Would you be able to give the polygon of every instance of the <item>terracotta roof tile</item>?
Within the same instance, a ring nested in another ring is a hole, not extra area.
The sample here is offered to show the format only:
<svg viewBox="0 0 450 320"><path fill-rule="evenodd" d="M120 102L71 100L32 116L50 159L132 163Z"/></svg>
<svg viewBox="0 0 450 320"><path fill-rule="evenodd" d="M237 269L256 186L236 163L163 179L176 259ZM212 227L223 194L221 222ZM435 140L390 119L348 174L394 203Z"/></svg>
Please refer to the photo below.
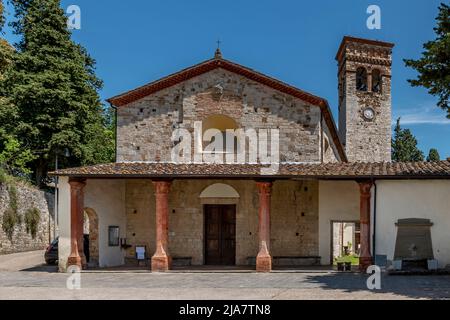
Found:
<svg viewBox="0 0 450 320"><path fill-rule="evenodd" d="M437 162L393 163L322 163L298 164L284 163L280 165L278 173L274 175L262 175L260 169L267 166L256 164L185 164L163 163L146 163L138 162L102 164L84 167L72 168L59 170L50 174L61 176L95 178L224 178L302 178L318 178L341 179L374 178L441 178L450 179L450 160Z"/></svg>

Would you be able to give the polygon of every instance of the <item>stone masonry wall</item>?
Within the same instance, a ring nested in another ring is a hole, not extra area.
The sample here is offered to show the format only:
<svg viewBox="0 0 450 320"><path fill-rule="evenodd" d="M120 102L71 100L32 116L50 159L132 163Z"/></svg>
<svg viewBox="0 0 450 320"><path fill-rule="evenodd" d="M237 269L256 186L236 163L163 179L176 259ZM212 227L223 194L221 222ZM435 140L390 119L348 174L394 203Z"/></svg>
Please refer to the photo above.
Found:
<svg viewBox="0 0 450 320"><path fill-rule="evenodd" d="M214 70L161 91L125 106L118 108L118 161L170 161L173 144L170 139L174 128L184 128L193 133L194 121L201 121L213 114L220 114L228 116L235 120L239 128L245 129L276 128L280 130L280 161L301 162L320 161L320 108L235 74L222 69ZM218 84L221 88L221 94L216 93Z"/></svg>
<svg viewBox="0 0 450 320"><path fill-rule="evenodd" d="M203 204L236 204L236 265L247 265L249 257L255 257L258 251L258 214L259 200L256 186L254 181L222 180L175 180L172 184L169 199L169 252L174 257L192 257L192 263L196 265L204 264L204 221ZM318 256L318 184L314 181L278 181L273 184L271 211L271 252L273 256ZM133 246L126 253L126 257L134 257L134 245L146 245L150 257L155 251L155 203L154 188L150 180L128 180L126 187L127 243ZM233 187L240 195L240 199L198 198L205 188L215 183L225 183Z"/></svg>
<svg viewBox="0 0 450 320"><path fill-rule="evenodd" d="M53 236L53 195L49 194L30 186L20 183L16 183L18 203L18 214L21 216L22 224L16 225L11 242L1 227L1 223L3 220L3 215L9 204L9 193L6 184L0 182L0 254L6 254L27 251L45 249L49 242L49 231ZM32 238L30 234L26 232L26 228L24 218L26 210L34 207L40 210L40 221L35 239Z"/></svg>
<svg viewBox="0 0 450 320"><path fill-rule="evenodd" d="M335 144L334 143L332 136L328 127L325 123L326 122L322 121L323 131L323 138L322 136L323 142L322 140L323 150L322 152L323 156L323 162L339 162L340 158L339 153Z"/></svg>

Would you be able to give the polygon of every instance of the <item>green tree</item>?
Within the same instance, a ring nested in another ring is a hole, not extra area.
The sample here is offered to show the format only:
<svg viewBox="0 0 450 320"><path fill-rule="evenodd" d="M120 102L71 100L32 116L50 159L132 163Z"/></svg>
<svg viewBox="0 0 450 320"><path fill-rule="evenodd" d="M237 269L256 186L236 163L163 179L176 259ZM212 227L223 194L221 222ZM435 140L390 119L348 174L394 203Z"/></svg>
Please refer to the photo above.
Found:
<svg viewBox="0 0 450 320"><path fill-rule="evenodd" d="M419 74L418 79L408 80L412 86L422 86L426 88L430 94L439 97L438 106L447 112L447 118L450 118L450 107L449 103L450 91L450 7L442 2L439 8L439 13L436 19L437 25L434 30L436 34L436 39L425 43L423 46L425 50L422 54L421 58L417 60L409 59L404 59L405 65L415 69Z"/></svg>
<svg viewBox="0 0 450 320"><path fill-rule="evenodd" d="M35 158L29 149L23 147L20 143L14 136L5 134L3 136L7 140L3 141L4 145L2 149L0 149L0 165L6 168L10 173L27 174L31 173L27 166L27 164Z"/></svg>
<svg viewBox="0 0 450 320"><path fill-rule="evenodd" d="M424 155L422 151L417 148L417 141L416 139L409 129L402 129L400 125L400 118L398 118L394 132L394 137L392 141L392 160L396 162L407 162L424 161Z"/></svg>
<svg viewBox="0 0 450 320"><path fill-rule="evenodd" d="M4 39L0 36L0 84L4 78L4 74L9 67L11 66L12 60L12 55L14 51L13 47ZM3 9L3 4L1 0L0 1L0 35L1 33L5 23L5 19ZM0 95L0 99L2 98Z"/></svg>
<svg viewBox="0 0 450 320"><path fill-rule="evenodd" d="M4 74L7 69L11 64L12 55L14 50L13 49L8 42L4 39L0 38L0 80L2 80Z"/></svg>
<svg viewBox="0 0 450 320"><path fill-rule="evenodd" d="M74 166L113 161L114 143L110 130L105 123L103 107L99 98L98 91L102 86L102 82L95 76L95 62L81 45L74 43L71 39L71 34L67 27L67 18L60 6L60 0L11 0L15 8L15 20L11 23L17 35L21 37L12 56L13 66L6 71L0 94L9 97L10 103L17 107L8 112L0 112L4 117L8 118L8 125L12 127L21 145L26 146L36 157L31 164L34 178L37 184L41 185L49 170L53 169L54 158L56 153L67 148L71 155L68 159L60 159L63 166Z"/></svg>
<svg viewBox="0 0 450 320"><path fill-rule="evenodd" d="M429 155L428 155L426 160L429 162L441 161L440 160L440 156L437 149L433 148L432 147L429 151Z"/></svg>
<svg viewBox="0 0 450 320"><path fill-rule="evenodd" d="M10 173L15 173L28 174L29 172L27 165L34 158L30 151L22 145L14 135L14 126L11 126L17 116L17 110L7 97L0 93L0 166L7 170ZM5 77L5 73L12 67L12 61L14 52L14 48L4 39L0 38L0 82L2 84ZM2 30L5 20L2 1L0 0L0 31Z"/></svg>

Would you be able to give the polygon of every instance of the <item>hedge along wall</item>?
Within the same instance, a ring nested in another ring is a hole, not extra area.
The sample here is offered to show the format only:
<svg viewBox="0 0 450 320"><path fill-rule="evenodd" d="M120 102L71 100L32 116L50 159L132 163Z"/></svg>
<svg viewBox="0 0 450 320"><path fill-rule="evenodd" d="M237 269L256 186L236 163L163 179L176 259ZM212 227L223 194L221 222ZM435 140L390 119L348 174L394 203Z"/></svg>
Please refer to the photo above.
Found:
<svg viewBox="0 0 450 320"><path fill-rule="evenodd" d="M53 206L54 198L52 194L45 192L21 182L15 181L8 181L6 182L0 182L0 254L6 254L27 251L45 249L49 242L49 233L53 238Z"/></svg>

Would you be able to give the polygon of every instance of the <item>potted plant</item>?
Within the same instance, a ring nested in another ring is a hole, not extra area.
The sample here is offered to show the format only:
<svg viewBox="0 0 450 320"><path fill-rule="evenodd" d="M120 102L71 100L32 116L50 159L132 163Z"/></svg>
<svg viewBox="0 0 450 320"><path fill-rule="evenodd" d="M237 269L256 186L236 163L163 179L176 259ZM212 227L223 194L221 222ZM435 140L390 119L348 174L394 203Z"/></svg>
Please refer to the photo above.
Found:
<svg viewBox="0 0 450 320"><path fill-rule="evenodd" d="M346 255L348 256L343 256L337 257L335 261L337 266L337 270L340 271L351 271L352 269L352 265L358 263L357 261L357 257L353 255Z"/></svg>
<svg viewBox="0 0 450 320"><path fill-rule="evenodd" d="M345 262L344 263L344 270L347 271L351 271L351 264L353 264L349 261Z"/></svg>

